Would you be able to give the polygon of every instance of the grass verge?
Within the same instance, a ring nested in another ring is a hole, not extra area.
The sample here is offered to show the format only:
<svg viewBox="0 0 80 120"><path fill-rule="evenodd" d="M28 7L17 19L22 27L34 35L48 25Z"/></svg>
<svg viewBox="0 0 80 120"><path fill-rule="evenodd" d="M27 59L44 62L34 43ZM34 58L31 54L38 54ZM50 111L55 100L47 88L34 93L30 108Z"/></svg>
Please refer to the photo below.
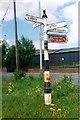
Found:
<svg viewBox="0 0 80 120"><path fill-rule="evenodd" d="M3 83L2 94L2 117L5 118L78 118L78 86L75 85L71 83L71 78L64 76L64 77L61 82L58 82L53 80L51 81L52 87L52 105L48 106L44 105L44 90L43 92L44 86L44 81L42 76L36 77L34 77L30 76L25 79L18 80L10 79L12 80L3 79L2 85Z"/></svg>

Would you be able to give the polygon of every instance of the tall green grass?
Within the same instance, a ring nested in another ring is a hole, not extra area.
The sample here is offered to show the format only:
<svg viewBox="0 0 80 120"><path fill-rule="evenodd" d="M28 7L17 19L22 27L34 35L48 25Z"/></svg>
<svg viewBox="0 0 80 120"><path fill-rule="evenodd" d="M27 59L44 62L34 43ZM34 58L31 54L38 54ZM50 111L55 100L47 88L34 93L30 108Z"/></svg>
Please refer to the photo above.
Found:
<svg viewBox="0 0 80 120"><path fill-rule="evenodd" d="M2 117L5 118L78 118L78 87L71 83L71 78L64 76L63 80L60 82L58 82L54 80L51 81L52 87L52 102L53 104L48 106L44 105L44 81L43 76L35 77L30 76L25 79L18 80L10 79L12 80L3 79L3 87L2 91L3 93L2 98L3 96L2 105Z"/></svg>
<svg viewBox="0 0 80 120"><path fill-rule="evenodd" d="M0 120L2 116L2 76L0 76Z"/></svg>

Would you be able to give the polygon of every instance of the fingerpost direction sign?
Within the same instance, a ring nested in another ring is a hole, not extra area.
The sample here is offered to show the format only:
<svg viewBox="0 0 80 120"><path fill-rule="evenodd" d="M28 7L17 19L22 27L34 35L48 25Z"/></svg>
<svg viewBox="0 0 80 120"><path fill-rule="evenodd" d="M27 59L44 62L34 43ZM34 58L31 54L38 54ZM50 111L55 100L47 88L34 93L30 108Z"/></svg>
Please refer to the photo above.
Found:
<svg viewBox="0 0 80 120"><path fill-rule="evenodd" d="M55 35L51 34L48 34L48 42L52 43L50 42L59 43L67 43L68 39L66 35L61 35L53 34Z"/></svg>

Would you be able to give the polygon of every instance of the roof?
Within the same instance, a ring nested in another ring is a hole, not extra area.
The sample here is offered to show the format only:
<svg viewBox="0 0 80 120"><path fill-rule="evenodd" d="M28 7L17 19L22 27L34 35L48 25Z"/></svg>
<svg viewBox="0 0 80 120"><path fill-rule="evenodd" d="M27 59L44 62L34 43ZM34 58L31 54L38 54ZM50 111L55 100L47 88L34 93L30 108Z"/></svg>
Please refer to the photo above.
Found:
<svg viewBox="0 0 80 120"><path fill-rule="evenodd" d="M80 47L74 47L76 48L71 48L59 49L53 49L55 50L49 49L49 54L57 53L61 53L72 52L80 51ZM39 55L40 54L40 50L38 49L37 48L35 55ZM44 54L44 50L42 50L42 54Z"/></svg>

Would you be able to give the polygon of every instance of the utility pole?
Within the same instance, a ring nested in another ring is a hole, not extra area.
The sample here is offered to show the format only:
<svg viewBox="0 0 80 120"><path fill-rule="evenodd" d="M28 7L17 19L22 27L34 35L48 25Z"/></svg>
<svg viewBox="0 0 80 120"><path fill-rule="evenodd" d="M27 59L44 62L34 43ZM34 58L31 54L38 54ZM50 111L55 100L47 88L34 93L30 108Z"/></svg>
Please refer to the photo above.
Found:
<svg viewBox="0 0 80 120"><path fill-rule="evenodd" d="M16 4L15 0L13 0L14 10L14 23L15 35L15 45L16 57L16 70L19 70L19 62L18 49L18 42L17 31L17 27L16 14Z"/></svg>
<svg viewBox="0 0 80 120"><path fill-rule="evenodd" d="M40 45L40 70L42 74L42 44L41 33L42 29L41 24L39 28L39 33ZM39 16L41 19L41 5L40 0L39 1Z"/></svg>

